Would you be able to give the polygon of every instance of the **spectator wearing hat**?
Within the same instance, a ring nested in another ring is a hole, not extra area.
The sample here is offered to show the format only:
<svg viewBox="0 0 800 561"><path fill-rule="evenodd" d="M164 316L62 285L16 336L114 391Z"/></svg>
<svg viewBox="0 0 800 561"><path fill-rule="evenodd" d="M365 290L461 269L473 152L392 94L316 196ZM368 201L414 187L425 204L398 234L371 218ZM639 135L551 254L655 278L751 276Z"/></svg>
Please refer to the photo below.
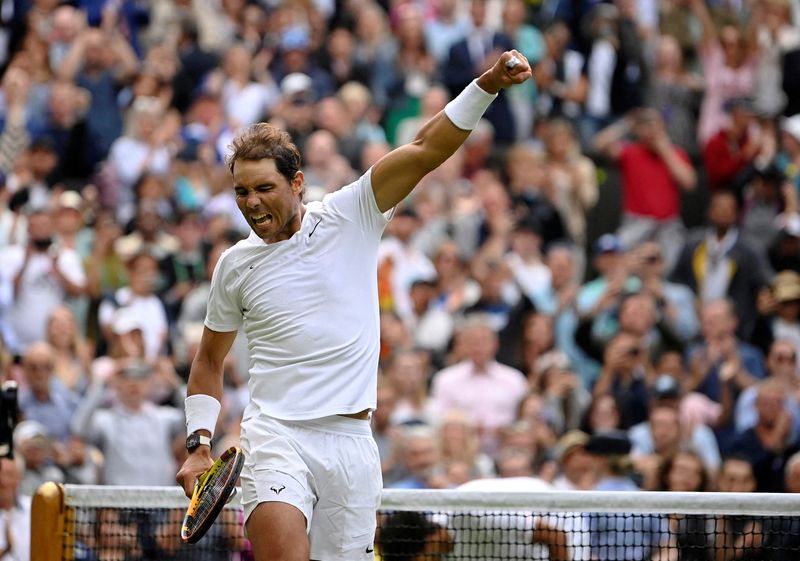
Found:
<svg viewBox="0 0 800 561"><path fill-rule="evenodd" d="M293 25L284 29L280 37L278 47L278 56L274 58L270 70L272 75L279 83L285 77L293 73L303 73L311 78L311 85L314 95L314 99L320 99L334 94L335 90L332 78L312 57L311 46L311 38L308 28L298 25Z"/></svg>
<svg viewBox="0 0 800 561"><path fill-rule="evenodd" d="M157 406L147 400L148 388L152 379L152 368L144 362L130 359L117 362L115 372L104 378L98 377L77 412L72 424L72 431L89 443L98 447L106 458L103 468L102 482L107 485L172 485L177 463L173 451L182 439L183 429L183 415L177 408ZM111 407L98 409L107 389L113 390L114 399ZM142 458L148 458L148 462L142 462Z"/></svg>
<svg viewBox="0 0 800 561"><path fill-rule="evenodd" d="M689 240L683 248L676 266L671 275L671 280L686 285L698 296L701 304L728 297L736 304L736 313L738 317L738 336L747 341L752 334L757 316L757 312L753 296L766 284L766 265L756 252L742 239L738 228L739 206L736 196L731 192L719 191L712 194L708 214L708 226L702 235Z"/></svg>
<svg viewBox="0 0 800 561"><path fill-rule="evenodd" d="M643 561L650 558L651 554L660 547L667 545L669 534L666 519L659 515L643 515L637 522L637 536L635 541L631 540L630 530L621 525L619 520L607 514L588 514L587 517L589 526L592 558L603 559L619 559ZM584 448L592 459L593 473L596 482L593 489L599 491L639 491L638 487L631 478L632 464L630 457L631 444L625 432L615 431L591 435Z"/></svg>
<svg viewBox="0 0 800 561"><path fill-rule="evenodd" d="M794 271L786 270L779 273L773 277L771 287L765 288L760 291L757 301L759 316L752 342L765 352L769 351L774 340L782 339L791 343L796 350L800 350L800 274Z"/></svg>
<svg viewBox="0 0 800 561"><path fill-rule="evenodd" d="M768 262L773 271L793 270L800 273L800 214L796 213L785 213L779 217L778 221L779 227L778 233L773 241L767 249Z"/></svg>
<svg viewBox="0 0 800 561"><path fill-rule="evenodd" d="M730 116L729 124L713 134L703 147L703 162L707 173L710 190L732 189L741 183L740 175L756 162L756 158L769 160L774 154L761 154L765 149L769 149L769 144L765 140L755 120L751 99L743 97L737 97L726 101L725 108Z"/></svg>
<svg viewBox="0 0 800 561"><path fill-rule="evenodd" d="M592 266L597 273L597 277L582 286L577 294L575 304L578 315L582 317L595 317L603 311L617 305L623 293L636 291L641 286L638 279L630 275L625 260L623 246L619 237L614 234L603 234L594 242Z"/></svg>
<svg viewBox="0 0 800 561"><path fill-rule="evenodd" d="M60 246L72 249L78 251L82 258L88 253L88 248L84 247L79 247L79 239L78 235L84 226L83 213L83 198L77 191L65 191L58 196L55 208L54 218L55 222L55 237L56 241Z"/></svg>
<svg viewBox="0 0 800 561"><path fill-rule="evenodd" d="M559 441L556 450L559 468L559 474L553 482L553 487L558 490L588 490L593 488L595 484L592 468L592 460L584 448L590 439L589 435L579 430L571 430L564 434Z"/></svg>
<svg viewBox="0 0 800 561"><path fill-rule="evenodd" d="M36 209L28 213L28 242L26 246L11 246L0 250L0 261L3 265L0 275L0 308L4 310L0 324L0 329L12 350L18 354L22 353L28 345L45 339L47 319L54 309L63 303L66 296L81 296L85 287L85 276L79 254L73 249L54 243L54 230L51 213Z"/></svg>
<svg viewBox="0 0 800 561"><path fill-rule="evenodd" d="M15 453L19 455L24 465L23 477L18 489L21 495L33 496L42 483L49 481L60 483L65 483L65 474L56 463L56 455L54 444L47 431L46 427L37 421L26 420L18 424L14 430L13 438Z"/></svg>
<svg viewBox="0 0 800 561"><path fill-rule="evenodd" d="M682 417L681 407L682 393L679 382L669 374L660 374L651 388L651 400L647 420L630 428L628 434L632 444L631 454L634 458L655 453L663 459L687 449L699 455L706 470L716 473L721 463L719 448L712 430L704 424L689 424Z"/></svg>
<svg viewBox="0 0 800 561"><path fill-rule="evenodd" d="M688 156L682 149L673 145L666 132L662 116L654 109L637 109L623 119L605 128L596 135L594 142L597 151L612 160L619 169L622 193L622 222L617 232L624 247L632 247L648 239L653 239L659 242L665 254L667 269L671 269L677 259L677 251L686 233L680 217L681 193L695 190L697 182L696 174ZM635 139L629 143L621 139L631 131Z"/></svg>
<svg viewBox="0 0 800 561"><path fill-rule="evenodd" d="M106 331L113 329L114 321L122 315L134 318L141 325L144 347L144 357L152 362L163 352L168 333L168 321L164 305L155 293L159 270L158 259L146 252L139 252L126 263L128 272L129 286L121 288L110 298L103 301L98 310L99 325Z"/></svg>

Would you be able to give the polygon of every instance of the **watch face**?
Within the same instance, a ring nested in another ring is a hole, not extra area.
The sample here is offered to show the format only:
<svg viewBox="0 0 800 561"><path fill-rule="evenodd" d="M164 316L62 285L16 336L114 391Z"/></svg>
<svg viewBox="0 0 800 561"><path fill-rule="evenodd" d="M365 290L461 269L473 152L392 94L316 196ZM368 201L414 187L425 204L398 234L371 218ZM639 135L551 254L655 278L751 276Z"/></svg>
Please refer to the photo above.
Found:
<svg viewBox="0 0 800 561"><path fill-rule="evenodd" d="M186 444L186 448L191 451L199 446L199 436L196 434L192 434L187 437Z"/></svg>

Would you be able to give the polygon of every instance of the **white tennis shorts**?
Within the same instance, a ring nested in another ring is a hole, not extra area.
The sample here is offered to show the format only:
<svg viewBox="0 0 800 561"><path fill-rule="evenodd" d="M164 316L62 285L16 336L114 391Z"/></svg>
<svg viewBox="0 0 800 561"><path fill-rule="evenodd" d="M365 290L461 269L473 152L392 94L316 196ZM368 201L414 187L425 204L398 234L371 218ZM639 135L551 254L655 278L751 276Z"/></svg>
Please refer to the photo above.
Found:
<svg viewBox="0 0 800 561"><path fill-rule="evenodd" d="M334 415L318 419L299 421L285 421L268 417L250 418L242 425L241 446L246 458L241 475L242 501L246 521L259 503L276 501L294 505L305 515L309 537L311 559L327 561L371 560L376 526L376 511L379 505L382 486L382 479L379 455L368 421Z"/></svg>

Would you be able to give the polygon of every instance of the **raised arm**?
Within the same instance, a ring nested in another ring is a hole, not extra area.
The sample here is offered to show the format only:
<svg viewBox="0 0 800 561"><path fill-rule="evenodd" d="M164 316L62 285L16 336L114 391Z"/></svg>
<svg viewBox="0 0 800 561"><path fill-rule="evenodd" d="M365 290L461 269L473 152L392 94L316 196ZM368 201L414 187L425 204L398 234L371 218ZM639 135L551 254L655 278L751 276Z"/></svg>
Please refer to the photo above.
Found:
<svg viewBox="0 0 800 561"><path fill-rule="evenodd" d="M691 0L691 8L696 18L700 21L702 31L701 42L701 49L707 49L718 43L718 37L717 30L712 18L705 0Z"/></svg>
<svg viewBox="0 0 800 561"><path fill-rule="evenodd" d="M381 212L391 209L408 195L422 178L449 158L462 144L485 110L500 90L523 82L531 77L531 70L526 58L517 51L507 51L501 55L496 64L474 81L442 111L425 124L411 143L397 148L382 158L374 167L372 173L372 185L376 201ZM520 62L510 70L505 64L515 56Z"/></svg>

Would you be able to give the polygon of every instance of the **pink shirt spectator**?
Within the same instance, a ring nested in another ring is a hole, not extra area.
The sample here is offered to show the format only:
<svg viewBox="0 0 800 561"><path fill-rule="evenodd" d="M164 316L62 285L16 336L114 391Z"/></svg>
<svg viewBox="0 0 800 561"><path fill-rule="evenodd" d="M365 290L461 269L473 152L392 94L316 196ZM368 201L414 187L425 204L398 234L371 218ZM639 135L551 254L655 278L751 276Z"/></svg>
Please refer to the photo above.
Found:
<svg viewBox="0 0 800 561"><path fill-rule="evenodd" d="M702 49L700 55L706 83L705 94L701 108L698 132L701 147L720 129L727 125L728 119L724 107L725 102L733 97L747 96L752 93L758 61L758 56L751 56L738 68L732 68L724 64L723 50L717 45L713 47Z"/></svg>
<svg viewBox="0 0 800 561"><path fill-rule="evenodd" d="M437 410L441 415L453 409L465 411L473 424L480 429L484 449L492 449L498 429L515 421L519 404L528 392L528 381L522 372L494 361L489 362L484 371L477 371L472 361L464 361L439 371L434 377L432 384L432 396Z"/></svg>

